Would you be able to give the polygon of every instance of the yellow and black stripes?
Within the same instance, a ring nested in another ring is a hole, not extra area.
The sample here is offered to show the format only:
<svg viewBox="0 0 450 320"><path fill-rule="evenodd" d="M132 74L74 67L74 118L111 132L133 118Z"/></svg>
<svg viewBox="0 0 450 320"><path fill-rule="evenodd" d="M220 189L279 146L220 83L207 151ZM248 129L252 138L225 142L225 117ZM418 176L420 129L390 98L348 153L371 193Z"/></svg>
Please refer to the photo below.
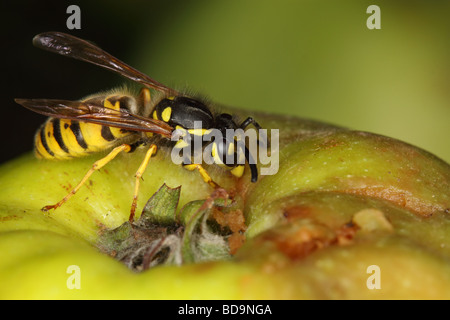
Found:
<svg viewBox="0 0 450 320"><path fill-rule="evenodd" d="M96 124L73 120L54 118L49 118L38 131L35 137L35 152L37 157L47 159L66 159L84 156L94 152L105 150L115 146L119 143L118 140L133 133L122 129ZM117 100L114 105L106 98L104 102L105 107L111 107L115 109L120 109L120 104Z"/></svg>
<svg viewBox="0 0 450 320"><path fill-rule="evenodd" d="M70 123L65 123L64 125L64 129L66 129L70 128L70 129L74 135L77 143L78 143L78 145L84 149L87 149L88 147L81 131L79 122L77 121L70 121Z"/></svg>

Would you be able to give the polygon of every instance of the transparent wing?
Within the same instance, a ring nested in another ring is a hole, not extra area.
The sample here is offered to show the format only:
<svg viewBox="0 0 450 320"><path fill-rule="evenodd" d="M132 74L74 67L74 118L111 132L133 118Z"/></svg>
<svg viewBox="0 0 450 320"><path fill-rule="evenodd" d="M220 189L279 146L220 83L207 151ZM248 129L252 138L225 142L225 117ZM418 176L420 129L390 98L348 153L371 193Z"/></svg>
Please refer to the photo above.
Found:
<svg viewBox="0 0 450 320"><path fill-rule="evenodd" d="M91 63L112 71L143 85L165 93L169 95L178 95L178 92L154 80L106 52L92 43L68 34L57 32L47 32L36 35L33 40L33 44L37 47L46 50L65 56Z"/></svg>
<svg viewBox="0 0 450 320"><path fill-rule="evenodd" d="M117 110L106 108L102 106L87 102L73 101L53 99L14 99L17 103L35 112L51 117L75 120L87 122L114 127L120 128L133 131L150 132L158 134L170 138L173 130L169 125L162 121L133 114L123 110Z"/></svg>

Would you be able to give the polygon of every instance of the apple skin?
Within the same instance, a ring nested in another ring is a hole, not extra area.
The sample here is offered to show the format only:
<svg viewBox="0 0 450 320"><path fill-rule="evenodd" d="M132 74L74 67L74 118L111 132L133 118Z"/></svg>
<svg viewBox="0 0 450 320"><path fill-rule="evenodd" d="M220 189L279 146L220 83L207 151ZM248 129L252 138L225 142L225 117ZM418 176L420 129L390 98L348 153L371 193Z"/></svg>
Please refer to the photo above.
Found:
<svg viewBox="0 0 450 320"><path fill-rule="evenodd" d="M450 299L450 166L430 153L394 139L374 134L346 129L308 120L254 112L252 116L266 129L279 129L279 169L276 174L263 176L255 183L250 183L249 169L240 180L218 168L208 168L213 178L224 187L235 192L236 200L246 219L246 240L231 259L173 266L160 266L135 274L119 262L100 252L96 247L99 236L104 230L118 227L128 219L134 185L134 174L144 156L143 150L121 155L101 170L93 174L89 182L68 202L56 210L45 213L40 210L43 206L57 202L73 187L101 154L68 161L52 161L38 160L30 153L1 166L0 174L0 299ZM171 187L182 186L179 208L194 200L205 199L211 194L211 189L196 172L190 172L172 163L168 154L162 150L151 161L143 177L138 204L139 213L146 201L165 183ZM69 287L73 276L70 266L78 266L80 289ZM243 118L248 115L240 111L232 110Z"/></svg>

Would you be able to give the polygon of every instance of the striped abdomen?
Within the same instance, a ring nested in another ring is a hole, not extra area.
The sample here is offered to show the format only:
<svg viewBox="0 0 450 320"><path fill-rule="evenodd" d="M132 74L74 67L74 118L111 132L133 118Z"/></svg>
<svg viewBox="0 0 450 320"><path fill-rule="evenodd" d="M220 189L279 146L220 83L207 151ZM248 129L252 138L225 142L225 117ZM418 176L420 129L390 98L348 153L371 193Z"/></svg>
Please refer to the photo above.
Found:
<svg viewBox="0 0 450 320"><path fill-rule="evenodd" d="M88 155L88 154L108 149L117 145L119 140L134 133L117 128L73 120L54 118L49 118L39 129L35 136L35 152L38 158L53 159L66 159ZM104 99L104 106L116 109L120 108L120 103L116 100L114 104L111 104L111 98Z"/></svg>

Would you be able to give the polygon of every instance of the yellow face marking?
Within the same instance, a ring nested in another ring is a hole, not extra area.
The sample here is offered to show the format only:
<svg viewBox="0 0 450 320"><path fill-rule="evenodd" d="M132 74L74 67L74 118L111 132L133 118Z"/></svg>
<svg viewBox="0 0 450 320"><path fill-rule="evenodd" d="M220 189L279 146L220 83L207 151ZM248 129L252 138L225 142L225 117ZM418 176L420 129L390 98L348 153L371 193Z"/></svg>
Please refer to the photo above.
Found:
<svg viewBox="0 0 450 320"><path fill-rule="evenodd" d="M183 137L187 135L187 130L184 128L178 125L174 128L180 132L181 137Z"/></svg>
<svg viewBox="0 0 450 320"><path fill-rule="evenodd" d="M174 96L170 96L166 98L169 100L173 100L176 98Z"/></svg>
<svg viewBox="0 0 450 320"><path fill-rule="evenodd" d="M161 114L162 118L163 121L168 122L169 122L169 121L171 117L172 110L171 107L168 107L164 109Z"/></svg>
<svg viewBox="0 0 450 320"><path fill-rule="evenodd" d="M152 116L154 117L152 118L158 120L158 118L156 110L154 110Z"/></svg>
<svg viewBox="0 0 450 320"><path fill-rule="evenodd" d="M174 148L181 149L185 147L189 146L189 145L186 141L182 140L178 140L174 147Z"/></svg>

